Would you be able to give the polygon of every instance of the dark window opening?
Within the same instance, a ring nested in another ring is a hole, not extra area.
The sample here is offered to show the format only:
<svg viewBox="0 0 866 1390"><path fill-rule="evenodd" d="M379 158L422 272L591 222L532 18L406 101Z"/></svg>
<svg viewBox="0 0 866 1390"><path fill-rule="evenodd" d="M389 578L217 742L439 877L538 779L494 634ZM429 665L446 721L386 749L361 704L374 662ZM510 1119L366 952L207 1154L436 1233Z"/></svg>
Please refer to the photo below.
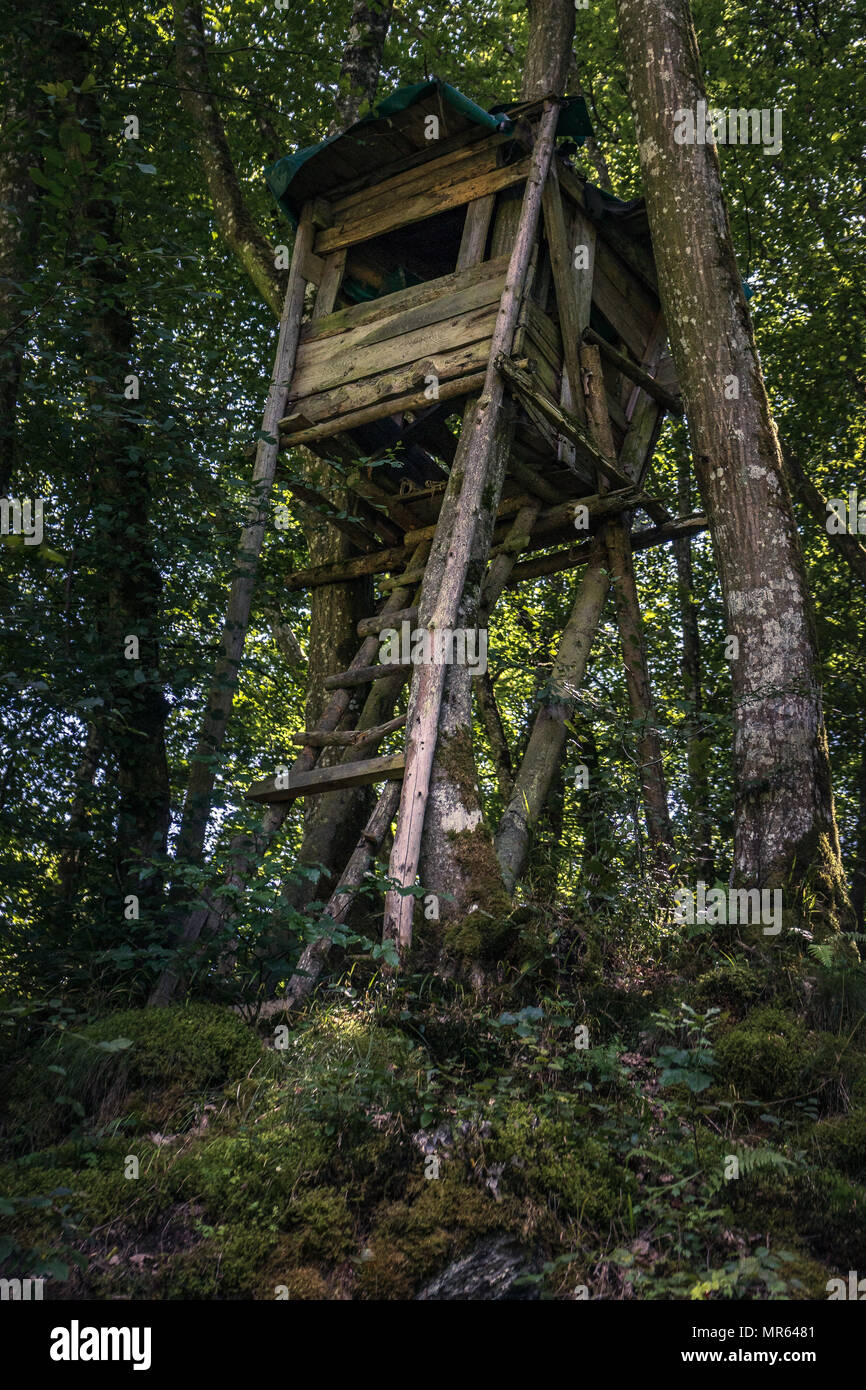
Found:
<svg viewBox="0 0 866 1390"><path fill-rule="evenodd" d="M467 207L461 206L361 243L349 249L340 296L348 303L358 303L392 294L404 288L436 279L455 270Z"/></svg>

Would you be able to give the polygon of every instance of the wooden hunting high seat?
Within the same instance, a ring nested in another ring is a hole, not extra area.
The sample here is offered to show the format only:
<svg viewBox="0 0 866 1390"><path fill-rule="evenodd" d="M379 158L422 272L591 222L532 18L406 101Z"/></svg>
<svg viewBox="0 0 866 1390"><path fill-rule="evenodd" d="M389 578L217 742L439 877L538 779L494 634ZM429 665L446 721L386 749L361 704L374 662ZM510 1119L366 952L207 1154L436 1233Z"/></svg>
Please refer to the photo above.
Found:
<svg viewBox="0 0 866 1390"><path fill-rule="evenodd" d="M401 89L348 132L279 161L267 173L270 189L297 229L278 352L261 434L287 453L300 444L336 464L354 499L348 516L289 471L283 475L299 497L316 504L354 546L350 559L297 572L288 587L300 590L364 575L379 575L381 609L358 625L362 644L352 666L325 682L332 694L318 727L293 736L301 750L290 772L257 782L246 795L270 803L386 779L386 788L327 911L338 921L400 802L390 872L405 890L415 882L419 823L404 810L426 805L442 679L423 664L401 674L412 681L408 714L395 716L375 692L393 688L395 667L376 664L381 629L408 618L433 628L455 627L478 517L496 516L480 610L484 621L503 588L587 561L587 529L576 533L579 505L590 531L604 515L645 510L656 526L632 534L633 549L704 529L702 516L677 521L642 488L665 411L680 412L643 204L621 202L590 184L570 163L575 144L591 132L583 99L545 99L484 111L445 83L433 81ZM405 945L411 922L411 899L391 902L389 933ZM385 738L406 724L406 752L372 756ZM325 747L344 747L343 762L325 767L319 756ZM426 585L428 559L438 547L438 570ZM358 689L370 692L359 715Z"/></svg>
<svg viewBox="0 0 866 1390"><path fill-rule="evenodd" d="M428 459L448 463L457 441L443 425L483 383L492 334L506 277L510 247L496 244L496 207L523 190L530 164L529 135L542 103L519 103L491 116L441 82L402 90L380 106L377 119L361 122L343 135L280 161L267 172L270 187L294 221L307 205L317 229L305 268L318 287L313 317L301 329L287 415L281 423L283 445L303 444L327 458L350 439L362 456L391 448L414 456L390 478L423 482L443 475ZM669 360L662 364L665 339L643 206L621 203L587 184L564 157L556 157L570 259L586 259L578 280L588 292L581 316L606 346L605 381L615 442L622 446L639 396L635 379L624 374L625 362L654 376L660 387L672 381ZM535 385L554 409L563 403L563 346L549 235L540 242L510 356L531 361ZM564 451L554 440L555 426L524 407L516 435L516 460L541 471L566 462L551 483L574 493L594 491L594 463L579 447ZM584 104L580 98L565 105L558 125L571 138L589 133ZM383 420L394 423L365 433L364 427Z"/></svg>

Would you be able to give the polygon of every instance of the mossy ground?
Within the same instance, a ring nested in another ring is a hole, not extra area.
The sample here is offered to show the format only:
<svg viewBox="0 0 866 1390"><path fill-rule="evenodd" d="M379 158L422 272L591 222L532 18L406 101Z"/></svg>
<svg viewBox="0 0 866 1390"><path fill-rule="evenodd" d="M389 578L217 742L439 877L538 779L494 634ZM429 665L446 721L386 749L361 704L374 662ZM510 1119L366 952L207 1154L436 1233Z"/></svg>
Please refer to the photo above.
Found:
<svg viewBox="0 0 866 1390"><path fill-rule="evenodd" d="M1 1166L4 1274L47 1271L49 1297L197 1299L405 1300L482 1241L505 1236L525 1251L528 1276L546 1297L667 1298L823 1298L828 1278L866 1265L866 1031L851 988L839 999L820 964L794 953L775 959L746 944L689 946L663 933L594 935L593 926L524 912L517 923L520 960L501 969L482 1000L454 981L381 981L368 994L323 993L286 1028L249 1022L216 1003L117 1013L37 1040L23 1031L6 1051L7 1122Z"/></svg>

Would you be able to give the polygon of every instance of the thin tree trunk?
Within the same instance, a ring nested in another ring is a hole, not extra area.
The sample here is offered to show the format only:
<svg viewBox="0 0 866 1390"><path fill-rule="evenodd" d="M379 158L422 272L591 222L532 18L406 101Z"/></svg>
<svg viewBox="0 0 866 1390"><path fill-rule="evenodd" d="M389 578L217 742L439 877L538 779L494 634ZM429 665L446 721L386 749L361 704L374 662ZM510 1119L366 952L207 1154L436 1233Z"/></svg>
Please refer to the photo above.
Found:
<svg viewBox="0 0 866 1390"><path fill-rule="evenodd" d="M864 916L866 916L866 747L860 757L857 781L857 807L856 848L852 879L852 903L858 931L862 932L864 928Z"/></svg>
<svg viewBox="0 0 866 1390"><path fill-rule="evenodd" d="M174 0L173 9L177 74L182 104L191 123L196 151L205 174L216 220L221 235L275 315L280 315L285 292L285 275L277 270L275 252L250 213L243 196L210 77L202 12L201 0Z"/></svg>
<svg viewBox="0 0 866 1390"><path fill-rule="evenodd" d="M811 513L826 537L829 546L840 554L862 583L866 586L866 550L854 534L847 531L836 532L827 530L827 521L830 511L827 500L809 476L798 457L790 449L784 448L783 454L786 471L794 491Z"/></svg>
<svg viewBox="0 0 866 1390"><path fill-rule="evenodd" d="M527 747L515 780L513 792L496 834L495 847L506 889L512 892L526 864L533 830L540 816L562 758L567 736L567 725L575 707L577 694L585 676L589 654L599 623L609 588L606 551L603 539L599 537L593 543L592 555L583 574L568 622L562 634L553 668L549 695L537 712Z"/></svg>
<svg viewBox="0 0 866 1390"><path fill-rule="evenodd" d="M605 524L605 540L631 712L636 729L636 746L648 838L657 862L663 867L669 867L672 838L661 747L657 726L630 543L631 518L629 514Z"/></svg>
<svg viewBox="0 0 866 1390"><path fill-rule="evenodd" d="M699 53L688 0L617 0L618 18L663 305L688 420L698 482L714 540L729 636L736 637L739 650L732 663L734 710L735 881L745 887L785 887L789 908L811 895L813 926L831 928L850 915L834 812L813 621L796 526L733 246L714 144L689 141L685 112L697 121L698 103L705 100ZM678 144L675 128L687 138Z"/></svg>
<svg viewBox="0 0 866 1390"><path fill-rule="evenodd" d="M694 588L690 537L685 537L673 543L677 569L677 589L683 639L680 665L684 700L688 704L684 723L687 755L690 844L694 847L694 862L698 879L713 883L714 870L707 776L707 764L710 748L709 741L702 733L703 698L701 664L701 644ZM691 506L690 457L684 446L678 453L678 514L687 514Z"/></svg>
<svg viewBox="0 0 866 1390"><path fill-rule="evenodd" d="M289 383L293 371L304 301L305 282L301 270L303 258L312 246L313 228L310 217L302 217L297 233L273 371L257 446L247 518L238 547L221 641L220 651L211 683L202 730L191 765L177 849L178 860L195 863L201 858L216 775L216 760L224 741L238 680L238 675L248 626L278 454L279 420L285 414Z"/></svg>
<svg viewBox="0 0 866 1390"><path fill-rule="evenodd" d="M565 784L562 761L559 761L534 835L526 871L526 877L531 895L535 901L551 905L556 903L564 820Z"/></svg>
<svg viewBox="0 0 866 1390"><path fill-rule="evenodd" d="M510 798L513 787L514 772L507 737L496 698L492 677L488 670L474 680L474 691L477 708L486 734L500 795L505 805Z"/></svg>
<svg viewBox="0 0 866 1390"><path fill-rule="evenodd" d="M606 521L603 530L613 591L631 712L637 731L636 743L647 832L656 861L663 868L669 868L672 840L660 739L658 733L631 549L631 512ZM581 350L589 433L598 450L614 465L616 461L599 350L586 343Z"/></svg>
<svg viewBox="0 0 866 1390"><path fill-rule="evenodd" d="M75 776L75 789L68 818L62 836L65 846L60 855L57 874L61 902L65 907L73 900L83 854L81 840L87 821L89 794L92 790L104 746L104 728L102 722L93 722L88 727L85 744Z"/></svg>
<svg viewBox="0 0 866 1390"><path fill-rule="evenodd" d="M601 798L601 760L591 720L585 717L581 722L580 732L577 739L581 761L586 768L587 785L580 798L579 820L583 835L580 873L577 887L583 892L575 895L575 902L589 915L605 907L605 896L616 887L610 865L602 856L611 839L611 828L604 811L604 802Z"/></svg>
<svg viewBox="0 0 866 1390"><path fill-rule="evenodd" d="M40 192L28 171L39 160L34 144L34 133L44 101L35 84L46 79L46 50L53 32L37 9L30 19L39 36L29 33L21 16L6 36L2 58L3 96L0 124L0 496L10 495L15 471L16 414L24 338L28 330L26 300L21 288L30 279L35 262L36 238L40 213Z"/></svg>

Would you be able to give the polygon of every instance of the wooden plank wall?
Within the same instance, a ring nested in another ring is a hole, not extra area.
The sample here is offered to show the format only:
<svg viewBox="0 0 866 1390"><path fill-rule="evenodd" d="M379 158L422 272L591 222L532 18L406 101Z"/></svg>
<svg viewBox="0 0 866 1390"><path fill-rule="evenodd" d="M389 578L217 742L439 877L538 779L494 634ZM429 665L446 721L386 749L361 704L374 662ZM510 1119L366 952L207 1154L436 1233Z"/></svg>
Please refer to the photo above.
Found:
<svg viewBox="0 0 866 1390"><path fill-rule="evenodd" d="M310 439L310 427L348 428L348 417L381 407L379 414L391 413L402 396L423 389L427 375L435 373L440 386L477 373L485 367L508 262L504 259L485 263L313 321L304 330L290 392L291 412L280 424L288 436L302 432Z"/></svg>
<svg viewBox="0 0 866 1390"><path fill-rule="evenodd" d="M316 254L320 256L426 219L453 207L459 206L525 181L530 167L529 156L503 163L515 143L508 137L494 136L481 147L469 146L333 202L333 224L319 232L314 248Z"/></svg>
<svg viewBox="0 0 866 1390"><path fill-rule="evenodd" d="M505 256L363 304L330 313L347 248L467 203L492 206L497 193L525 181L530 161L511 134L458 144L433 158L403 160L408 166L372 185L368 182L331 203L328 224L319 228L313 249L322 269L322 306L302 331L287 417L281 423L284 443L312 443L382 416L423 406L425 381L432 372L438 379L441 399L459 398L480 387L505 276ZM592 303L618 334L617 348L639 365L657 361L659 307L654 266L647 250L616 224L588 225L581 179L562 164L557 175L580 238L581 222L593 239ZM535 299L528 296L520 317L519 353L532 359L540 386L558 403L563 394L563 344L553 299L545 305L537 286L550 284L550 252L540 245ZM605 361L605 387L616 446L620 450L628 435L637 389L615 366ZM531 425L517 432L536 465L549 454L550 442Z"/></svg>

